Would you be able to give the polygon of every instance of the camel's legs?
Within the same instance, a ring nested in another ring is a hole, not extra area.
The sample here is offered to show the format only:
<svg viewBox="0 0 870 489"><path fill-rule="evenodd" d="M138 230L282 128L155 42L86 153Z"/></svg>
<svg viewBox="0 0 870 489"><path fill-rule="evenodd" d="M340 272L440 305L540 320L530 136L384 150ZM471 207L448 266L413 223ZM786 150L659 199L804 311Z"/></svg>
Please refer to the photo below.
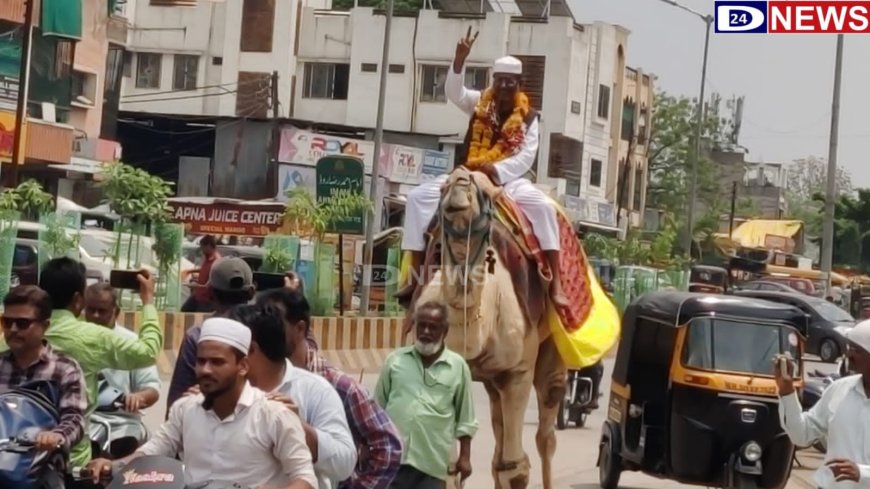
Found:
<svg viewBox="0 0 870 489"><path fill-rule="evenodd" d="M558 412L560 400L564 398L566 386L566 368L551 337L541 344L535 371L534 384L537 396L539 417L538 427L536 435L536 443L542 466L543 489L552 489L552 460L556 447L555 420Z"/></svg>
<svg viewBox="0 0 870 489"><path fill-rule="evenodd" d="M503 443L500 463L496 466L500 487L507 489L525 489L529 483L530 464L523 448L522 436L523 432L524 418L532 388L532 369L503 373L497 381L501 402Z"/></svg>
<svg viewBox="0 0 870 489"><path fill-rule="evenodd" d="M495 489L503 489L499 481L497 468L499 463L502 459L503 441L504 429L500 393L490 380L483 382L489 398L490 404L491 421L495 442L492 466L492 475L495 482Z"/></svg>

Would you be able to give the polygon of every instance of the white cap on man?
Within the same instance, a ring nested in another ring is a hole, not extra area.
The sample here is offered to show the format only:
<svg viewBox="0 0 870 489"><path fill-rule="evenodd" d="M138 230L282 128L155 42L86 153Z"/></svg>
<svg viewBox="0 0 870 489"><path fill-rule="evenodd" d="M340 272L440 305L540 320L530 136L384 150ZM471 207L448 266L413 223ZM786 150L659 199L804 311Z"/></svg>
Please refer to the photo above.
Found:
<svg viewBox="0 0 870 489"><path fill-rule="evenodd" d="M206 341L216 341L232 347L246 355L248 354L250 348L251 338L251 330L240 322L225 318L218 318L216 317L207 319L203 322L200 336L198 343Z"/></svg>
<svg viewBox="0 0 870 489"><path fill-rule="evenodd" d="M506 56L496 60L494 64L493 73L494 74L522 75L523 69L522 62L517 58L510 56Z"/></svg>

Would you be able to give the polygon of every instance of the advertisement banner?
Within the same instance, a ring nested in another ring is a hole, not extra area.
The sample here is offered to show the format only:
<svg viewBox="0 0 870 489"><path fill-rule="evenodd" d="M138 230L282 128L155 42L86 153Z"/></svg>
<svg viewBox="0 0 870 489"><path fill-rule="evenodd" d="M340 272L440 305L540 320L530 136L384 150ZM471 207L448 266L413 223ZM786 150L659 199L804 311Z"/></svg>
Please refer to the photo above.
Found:
<svg viewBox="0 0 870 489"><path fill-rule="evenodd" d="M282 128L281 132L278 162L314 167L321 157L337 155L343 155L357 157L363 161L366 174L371 174L373 163L374 146L373 142L364 140L344 138L336 136L316 133L290 126ZM382 174L386 174L383 164L380 169Z"/></svg>
<svg viewBox="0 0 870 489"><path fill-rule="evenodd" d="M389 144L385 146L385 153L388 158L390 169L389 180L392 182L403 183L415 185L419 183L424 154L424 150L418 148L400 145Z"/></svg>
<svg viewBox="0 0 870 489"><path fill-rule="evenodd" d="M284 203L288 200L287 195L290 191L300 188L305 189L314 194L316 190L316 172L315 168L306 166L280 164L278 174L278 192L275 199Z"/></svg>
<svg viewBox="0 0 870 489"><path fill-rule="evenodd" d="M282 225L285 208L283 204L257 204L217 202L208 204L171 201L169 203L175 221L184 225L185 233L198 234L231 235L261 237L276 232Z"/></svg>
<svg viewBox="0 0 870 489"><path fill-rule="evenodd" d="M434 179L441 175L449 172L450 156L448 153L430 150L424 150L420 179L420 183L429 181Z"/></svg>
<svg viewBox="0 0 870 489"><path fill-rule="evenodd" d="M317 164L316 171L316 198L319 203L342 191L352 194L363 194L364 175L361 162L357 159L344 156L323 157ZM331 224L330 232L360 235L364 233L364 211L355 215Z"/></svg>
<svg viewBox="0 0 870 489"><path fill-rule="evenodd" d="M10 163L12 157L15 133L15 126L16 116L14 112L0 111L0 161ZM19 157L19 164L23 163L24 150ZM27 133L25 124L22 129L25 139ZM26 140L22 142L22 151L25 147Z"/></svg>

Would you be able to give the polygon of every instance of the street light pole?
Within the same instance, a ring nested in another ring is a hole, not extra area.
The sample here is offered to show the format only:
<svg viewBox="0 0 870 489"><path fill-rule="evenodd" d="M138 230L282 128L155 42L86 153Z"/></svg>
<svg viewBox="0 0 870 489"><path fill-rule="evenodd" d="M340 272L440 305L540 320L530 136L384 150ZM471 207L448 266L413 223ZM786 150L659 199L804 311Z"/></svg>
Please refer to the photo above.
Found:
<svg viewBox="0 0 870 489"><path fill-rule="evenodd" d="M828 159L825 206L824 211L822 248L820 268L825 277L825 297L831 296L831 275L833 260L833 248L836 188L836 179L840 105L844 38L840 33L837 37L831 120Z"/></svg>
<svg viewBox="0 0 870 489"><path fill-rule="evenodd" d="M373 243L375 228L379 223L383 198L379 191L379 162L381 149L383 141L383 132L387 76L389 65L389 57L392 19L394 6L394 0L387 0L381 65L380 66L379 94L378 98L373 153L373 163L369 197L373 202L374 212L369 214L366 224L365 242L360 314L364 316L368 314L370 302L372 279Z"/></svg>
<svg viewBox="0 0 870 489"><path fill-rule="evenodd" d="M705 114L705 89L711 26L714 19L709 14L702 17L706 25L705 42L704 47L699 97L697 107L694 141L694 148L692 154L690 183L689 188L689 196L687 204L687 228L685 237L684 248L688 257L691 258L691 250L694 239L694 228L695 210L697 195L697 185L701 154L701 140Z"/></svg>

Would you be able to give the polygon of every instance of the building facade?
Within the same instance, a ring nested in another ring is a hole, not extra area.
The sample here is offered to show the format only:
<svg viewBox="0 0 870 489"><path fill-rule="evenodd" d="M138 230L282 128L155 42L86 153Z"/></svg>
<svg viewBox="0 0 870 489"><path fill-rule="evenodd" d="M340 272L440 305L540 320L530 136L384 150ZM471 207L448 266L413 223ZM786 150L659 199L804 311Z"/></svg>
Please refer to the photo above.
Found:
<svg viewBox="0 0 870 489"><path fill-rule="evenodd" d="M444 84L457 40L471 27L481 33L467 62L466 86L483 90L489 83L493 60L506 55L517 56L525 65L523 84L534 107L542 112L539 158L533 171L536 183L562 201L576 221L610 230L641 224L646 171L646 151L654 77L625 67L629 31L606 23L577 24L569 13L526 15L519 6L510 13L474 13L425 9L414 13L397 13L392 23L384 121L387 142L455 154L468 125L467 117L445 100ZM125 112L188 116L260 118L275 115L330 128L342 128L370 139L375 126L385 18L384 13L367 7L335 12L314 3L244 1L196 2L190 7L155 5L154 1L136 0L129 38L130 65L123 78L120 109ZM270 99L277 92L277 109Z"/></svg>
<svg viewBox="0 0 870 489"><path fill-rule="evenodd" d="M120 147L117 142L103 136L104 93L111 36L116 35L120 24L113 15L114 0L42 0L35 3L27 113L24 133L24 158L19 167L19 179L35 178L51 191L63 197L85 199L91 187L88 183L98 171L101 162L117 160L120 156ZM19 73L24 17L24 2L17 0L0 0L0 30L8 35L2 37L0 53L0 121L4 135L0 158L10 163L19 85ZM3 165L3 172L9 176L9 165Z"/></svg>

